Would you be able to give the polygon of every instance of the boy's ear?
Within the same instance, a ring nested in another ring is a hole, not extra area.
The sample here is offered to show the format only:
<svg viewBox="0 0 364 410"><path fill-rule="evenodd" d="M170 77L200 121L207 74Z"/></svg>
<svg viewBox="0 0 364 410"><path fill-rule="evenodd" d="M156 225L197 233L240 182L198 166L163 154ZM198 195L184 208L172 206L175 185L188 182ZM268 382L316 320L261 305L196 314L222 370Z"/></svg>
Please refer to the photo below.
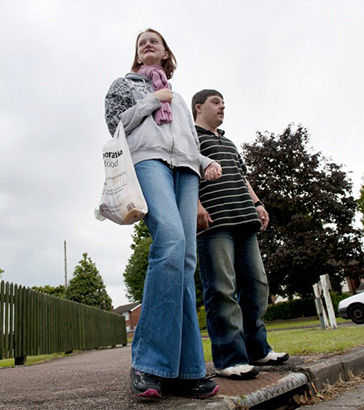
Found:
<svg viewBox="0 0 364 410"><path fill-rule="evenodd" d="M201 112L201 104L196 104L195 107L196 113L200 114Z"/></svg>

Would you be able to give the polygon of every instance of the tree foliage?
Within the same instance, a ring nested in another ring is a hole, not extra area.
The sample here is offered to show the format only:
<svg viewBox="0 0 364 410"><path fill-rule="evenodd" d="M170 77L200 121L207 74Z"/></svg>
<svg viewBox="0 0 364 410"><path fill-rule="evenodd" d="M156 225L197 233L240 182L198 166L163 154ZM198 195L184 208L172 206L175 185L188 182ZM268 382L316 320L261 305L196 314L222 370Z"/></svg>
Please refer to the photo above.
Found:
<svg viewBox="0 0 364 410"><path fill-rule="evenodd" d="M318 281L320 275L329 274L334 290L341 291L340 284L344 276L356 277L362 273L364 267L362 238L362 231L353 227L354 218L357 205L352 195L352 184L341 166L329 161L319 152L312 152L308 146L309 140L308 130L301 126L289 125L281 135L258 132L253 144L244 144L244 159L249 171L248 178L261 200L266 203L271 222L267 231L259 236L262 255L269 279L272 294L291 297L297 294L304 297L312 295L312 285ZM152 239L144 222L134 225L133 243L131 247L134 251L123 274L130 301L141 301L148 262L148 254ZM195 275L197 302L198 307L203 304L202 289L197 266ZM364 198L363 187L361 193Z"/></svg>
<svg viewBox="0 0 364 410"><path fill-rule="evenodd" d="M137 237L136 238L134 234L134 240L137 240L131 246L134 251L132 255L129 260L124 272L124 281L126 286L127 292L127 296L130 301L142 301L143 290L144 288L144 283L148 265L148 258L149 248L152 242L152 239L150 235L145 237ZM138 226L140 225L135 225L134 229Z"/></svg>
<svg viewBox="0 0 364 410"><path fill-rule="evenodd" d="M36 291L45 293L56 297L65 298L65 286L61 285L57 286L58 287L53 287L49 285L44 285L46 286L33 286L32 289Z"/></svg>
<svg viewBox="0 0 364 410"><path fill-rule="evenodd" d="M257 132L255 143L243 145L244 152L243 156L248 169L248 178L261 200L266 204L270 217L270 225L267 231L259 236L261 249L270 284L271 293L289 297L295 294L308 297L312 292L312 285L318 281L320 275L329 274L334 289L339 290L343 276L357 276L362 270L364 265L361 238L363 232L353 227L356 203L352 195L352 184L341 166L329 161L318 152L314 153L308 148L309 139L308 130L301 126L289 125L281 135Z"/></svg>
<svg viewBox="0 0 364 410"><path fill-rule="evenodd" d="M148 265L148 259L149 249L153 240L147 227L142 220L139 224L135 224L134 227L133 242L131 246L134 252L130 258L124 272L124 280L127 290L127 296L130 301L142 301L142 298L146 273ZM197 264L195 275L197 307L203 306L203 300L202 287L199 275L199 269Z"/></svg>
<svg viewBox="0 0 364 410"><path fill-rule="evenodd" d="M73 274L73 278L70 281L66 291L66 298L71 300L108 311L112 311L112 302L107 292L101 276L98 271L95 264L85 252L83 258L76 267Z"/></svg>
<svg viewBox="0 0 364 410"><path fill-rule="evenodd" d="M362 214L361 222L363 225L364 228L364 183L361 187L360 192L360 196L358 200L357 199L358 207L359 210Z"/></svg>

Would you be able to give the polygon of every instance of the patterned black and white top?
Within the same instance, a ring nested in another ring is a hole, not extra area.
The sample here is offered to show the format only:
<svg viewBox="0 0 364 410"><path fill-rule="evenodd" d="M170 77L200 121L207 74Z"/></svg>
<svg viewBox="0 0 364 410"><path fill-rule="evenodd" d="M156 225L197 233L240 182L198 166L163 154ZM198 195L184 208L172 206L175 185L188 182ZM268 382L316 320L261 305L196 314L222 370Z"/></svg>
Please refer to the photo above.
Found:
<svg viewBox="0 0 364 410"><path fill-rule="evenodd" d="M235 144L224 136L224 131L219 130L219 137L212 132L197 126L196 127L200 143L200 148L201 154L221 163L222 171L222 177L214 181L208 181L204 180L200 182L199 198L203 207L208 211L213 221L210 225L209 230L219 228L230 227L243 224L253 231L258 231L261 226L260 220L245 181L244 173L246 169L241 157L238 152ZM198 235L204 232L204 229L198 229Z"/></svg>
<svg viewBox="0 0 364 410"><path fill-rule="evenodd" d="M143 98L149 94L154 92L152 85L146 81L134 81L131 79L123 78L119 78L113 82L107 94L105 101L105 119L111 135L113 136L121 118L121 114L136 104L136 100Z"/></svg>

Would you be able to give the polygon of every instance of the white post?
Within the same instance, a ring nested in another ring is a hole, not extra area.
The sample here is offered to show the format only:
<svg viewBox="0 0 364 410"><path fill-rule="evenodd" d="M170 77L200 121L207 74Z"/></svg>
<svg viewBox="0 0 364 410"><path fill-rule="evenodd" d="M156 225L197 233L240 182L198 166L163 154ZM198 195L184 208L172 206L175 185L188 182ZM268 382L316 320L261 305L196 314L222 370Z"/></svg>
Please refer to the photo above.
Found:
<svg viewBox="0 0 364 410"><path fill-rule="evenodd" d="M328 274L320 276L320 280L322 287L324 297L326 304L327 309L330 322L330 325L332 329L336 329L337 328L337 324L334 310L331 298L329 291L331 290L331 285Z"/></svg>
<svg viewBox="0 0 364 410"><path fill-rule="evenodd" d="M315 284L314 283L313 287L315 298L315 302L317 314L318 314L322 330L323 329L325 329L329 327L329 325L326 313L322 303L321 297L322 289L320 282L319 282Z"/></svg>

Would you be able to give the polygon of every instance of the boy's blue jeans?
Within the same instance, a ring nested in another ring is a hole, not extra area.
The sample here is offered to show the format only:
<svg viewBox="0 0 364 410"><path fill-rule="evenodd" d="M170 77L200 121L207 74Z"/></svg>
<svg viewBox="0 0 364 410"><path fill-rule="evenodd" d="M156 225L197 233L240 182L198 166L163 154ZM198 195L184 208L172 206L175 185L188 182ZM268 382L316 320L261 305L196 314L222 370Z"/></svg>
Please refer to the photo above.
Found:
<svg viewBox="0 0 364 410"><path fill-rule="evenodd" d="M141 313L132 344L132 366L138 370L166 378L174 378L195 379L204 377L206 373L203 354L202 342L197 318L194 276L196 265L196 231L197 209L199 178L197 174L188 168L182 167L171 169L163 162L156 160L147 160L135 165L136 172L149 209L145 221L154 240L149 253L149 262L145 282Z"/></svg>
<svg viewBox="0 0 364 410"><path fill-rule="evenodd" d="M243 233L243 227L234 227L226 230L215 230L207 231L198 236L200 273L203 286L208 330L212 345L212 353L215 369L222 369L239 364L245 364L264 357L272 350L267 341L266 328L262 320L267 308L269 291L268 284L257 240L256 233Z"/></svg>

